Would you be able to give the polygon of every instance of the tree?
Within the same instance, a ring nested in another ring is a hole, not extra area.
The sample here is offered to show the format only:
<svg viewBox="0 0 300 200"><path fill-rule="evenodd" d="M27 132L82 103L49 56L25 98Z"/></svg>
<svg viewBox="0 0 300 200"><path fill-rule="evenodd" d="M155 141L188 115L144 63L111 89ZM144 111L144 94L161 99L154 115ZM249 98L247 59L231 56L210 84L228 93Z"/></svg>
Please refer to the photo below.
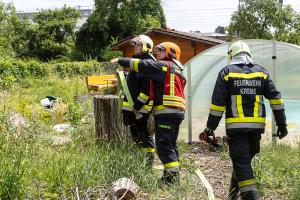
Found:
<svg viewBox="0 0 300 200"><path fill-rule="evenodd" d="M30 36L29 47L30 50L29 55L32 56L37 57L42 60L48 60L62 57L66 56L70 54L74 47L74 30L76 26L76 23L80 14L76 9L68 7L63 7L62 9L56 10L43 10L37 14L34 18L34 24L31 29L29 36Z"/></svg>
<svg viewBox="0 0 300 200"><path fill-rule="evenodd" d="M5 56L14 56L19 53L20 48L18 47L22 46L26 44L26 40L24 40L25 36L24 31L27 29L23 26L25 25L27 21L18 17L16 13L16 10L13 4L0 2L0 53L2 57Z"/></svg>
<svg viewBox="0 0 300 200"><path fill-rule="evenodd" d="M29 40L30 42L28 35L30 35L31 31L32 25L29 21L29 20L25 18L21 18L16 15L14 15L11 17L11 21L10 21L13 28L13 29L11 33L11 44L15 53L15 56L19 57L23 57L28 55L29 49Z"/></svg>
<svg viewBox="0 0 300 200"><path fill-rule="evenodd" d="M225 27L221 26L219 26L215 29L215 33L220 33L225 34Z"/></svg>
<svg viewBox="0 0 300 200"><path fill-rule="evenodd" d="M138 34L147 30L152 27L158 27L165 26L165 17L159 0L95 0L95 5L96 9L76 35L76 48L79 53L80 54L85 57L92 58L98 57L105 48L110 44L111 38L115 38L122 39L134 34Z"/></svg>
<svg viewBox="0 0 300 200"><path fill-rule="evenodd" d="M249 38L254 39L273 39L281 41L294 43L299 45L300 29L299 31L300 22L299 13L295 12L290 6L285 6L281 7L279 1L271 0L241 0L240 9L232 14L230 25L226 28L228 32L230 38L232 38L239 32L240 37L245 39Z"/></svg>

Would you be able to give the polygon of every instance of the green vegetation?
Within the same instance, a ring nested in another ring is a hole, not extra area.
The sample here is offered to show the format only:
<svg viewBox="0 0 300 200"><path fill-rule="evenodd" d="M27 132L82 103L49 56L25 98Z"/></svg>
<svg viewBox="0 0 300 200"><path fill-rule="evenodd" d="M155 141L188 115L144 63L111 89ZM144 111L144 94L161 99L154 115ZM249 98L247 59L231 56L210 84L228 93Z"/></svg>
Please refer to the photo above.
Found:
<svg viewBox="0 0 300 200"><path fill-rule="evenodd" d="M254 164L255 173L259 188L265 196L271 196L277 193L276 199L293 199L297 200L300 196L300 146L292 148L292 147L285 145L279 145L275 147L269 146L263 147L259 157L255 159Z"/></svg>
<svg viewBox="0 0 300 200"><path fill-rule="evenodd" d="M7 89L13 86L13 83L18 83L22 85L22 87L31 87L30 83L32 79L48 78L52 76L57 76L61 78L67 77L82 76L96 74L112 74L115 70L117 68L110 63L101 63L92 60L84 62L74 61L75 62L67 61L58 62L60 61L45 62L41 62L36 60L24 60L9 58L0 59L0 87L3 89ZM31 79L26 79L30 77Z"/></svg>
<svg viewBox="0 0 300 200"><path fill-rule="evenodd" d="M59 10L41 10L34 18L34 23L29 22L29 20L25 18L19 18L16 13L15 7L10 3L6 4L0 1L0 21L1 25L0 44L0 54L5 56L18 57L27 57L36 58L42 60L47 60L70 57L74 49L74 40L75 28L79 13L75 8L65 7Z"/></svg>
<svg viewBox="0 0 300 200"><path fill-rule="evenodd" d="M46 10L42 11L35 15L34 19L34 23L31 25L29 33L28 52L28 56L37 58L41 60L48 60L67 57L71 57L70 56L74 48L74 42L75 30L76 23L80 15L79 10L78 12L75 8L65 7L59 10Z"/></svg>
<svg viewBox="0 0 300 200"><path fill-rule="evenodd" d="M125 0L95 0L95 10L90 16L87 21L76 34L76 51L79 59L94 58L104 60L103 52L107 46L127 37L147 31L151 28L165 26L165 18L163 10L159 0L133 0L129 1Z"/></svg>
<svg viewBox="0 0 300 200"><path fill-rule="evenodd" d="M52 10L42 10L34 16L32 24L28 19L18 17L13 3L4 3L0 1L0 55L5 57L32 58L45 61L57 59L72 60L86 60L95 59L107 62L110 58L120 56L120 52L113 52L108 46L118 41L134 34L139 34L148 30L151 28L165 26L165 17L159 0L128 1L112 0L95 0L95 10L89 17L86 23L81 27L79 31L75 32L76 23L81 14L74 8L68 7Z"/></svg>
<svg viewBox="0 0 300 200"><path fill-rule="evenodd" d="M232 15L230 24L227 28L228 33L230 38L234 37L238 33L241 38L246 39L261 39L276 40L295 44L300 45L300 14L298 13L289 6L284 6L281 8L279 1L269 0L242 0L240 6L239 10L233 13Z"/></svg>

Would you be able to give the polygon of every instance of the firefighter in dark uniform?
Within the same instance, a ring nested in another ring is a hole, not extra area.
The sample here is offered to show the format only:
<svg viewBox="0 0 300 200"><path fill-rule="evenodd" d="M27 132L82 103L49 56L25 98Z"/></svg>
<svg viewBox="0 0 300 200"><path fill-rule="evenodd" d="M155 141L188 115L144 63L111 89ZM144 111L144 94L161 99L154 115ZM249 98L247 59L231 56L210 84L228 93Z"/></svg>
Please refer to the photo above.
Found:
<svg viewBox="0 0 300 200"><path fill-rule="evenodd" d="M140 73L153 81L150 88L150 98L153 102L155 118L155 138L157 153L164 166L164 174L161 179L166 185L171 185L178 181L179 181L179 155L176 144L179 131L179 126L184 118L185 108L184 89L186 82L186 80L183 74L183 67L179 60L181 52L179 47L175 44L170 42L165 42L156 46L157 56L158 61L133 59L127 58L121 58L117 61L121 66L128 67L132 70Z"/></svg>
<svg viewBox="0 0 300 200"><path fill-rule="evenodd" d="M122 107L123 121L125 125L129 125L131 134L134 141L143 148L145 149L147 158L147 165L152 166L155 150L155 144L153 136L150 135L147 128L147 123L149 116L150 108L149 104L150 88L150 80L141 74L135 71L130 71L126 78L127 83L131 97L134 103L133 107L129 105L129 103L126 97L124 98ZM148 36L144 35L139 35L130 41L131 45L134 45L134 54L133 58L137 58L143 60L149 60L154 61L155 59L152 53L153 46L153 42Z"/></svg>
<svg viewBox="0 0 300 200"><path fill-rule="evenodd" d="M231 45L228 53L228 57L230 64L222 69L219 73L212 96L212 102L206 128L204 131L208 136L216 129L222 117L224 111L226 110L226 133L228 137L229 151L233 166L229 199L233 200L238 198L239 191L242 200L260 200L260 195L255 183L251 163L252 159L260 150L260 143L261 135L265 130L265 119L266 115L263 97L267 98L273 111L278 128L277 135L280 139L286 136L288 132L286 126L286 120L283 102L280 92L276 88L267 70L254 63L251 58L250 49L247 44L241 41L237 41Z"/></svg>

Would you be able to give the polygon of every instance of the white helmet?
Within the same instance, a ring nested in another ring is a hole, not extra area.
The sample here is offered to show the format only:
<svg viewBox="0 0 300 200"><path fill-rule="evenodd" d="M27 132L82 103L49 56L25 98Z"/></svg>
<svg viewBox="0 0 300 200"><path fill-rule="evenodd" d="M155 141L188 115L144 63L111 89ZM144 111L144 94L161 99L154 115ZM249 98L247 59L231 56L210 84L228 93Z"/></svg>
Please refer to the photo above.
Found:
<svg viewBox="0 0 300 200"><path fill-rule="evenodd" d="M238 54L242 52L247 53L251 58L251 54L249 46L244 42L240 40L235 42L230 46L228 53L228 59L230 62L232 58Z"/></svg>
<svg viewBox="0 0 300 200"><path fill-rule="evenodd" d="M139 35L137 36L130 41L130 44L133 45L138 44L142 44L142 52L144 53L148 53L152 52L153 46L153 42L150 37L149 37L145 35Z"/></svg>

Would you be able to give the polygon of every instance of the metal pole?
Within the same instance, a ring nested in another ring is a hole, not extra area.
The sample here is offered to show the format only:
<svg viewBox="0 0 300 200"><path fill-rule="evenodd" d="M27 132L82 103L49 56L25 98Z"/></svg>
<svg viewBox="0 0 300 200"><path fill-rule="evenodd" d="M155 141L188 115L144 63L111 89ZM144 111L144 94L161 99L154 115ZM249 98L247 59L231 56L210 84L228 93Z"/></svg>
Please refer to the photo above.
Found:
<svg viewBox="0 0 300 200"><path fill-rule="evenodd" d="M275 85L276 86L277 86L276 67L277 52L275 40L274 42L274 39L272 43L273 49L272 61L273 67L273 76L272 78ZM273 112L272 113L272 145L275 146L276 146L277 142L276 131L276 127L275 120Z"/></svg>
<svg viewBox="0 0 300 200"><path fill-rule="evenodd" d="M191 74L191 63L189 63L187 67L187 72L188 88L188 96L187 94L188 98L187 100L188 106L187 104L188 112L188 143L191 143L192 141L192 96L191 92L192 88L191 83L192 82L191 79L192 79Z"/></svg>
<svg viewBox="0 0 300 200"><path fill-rule="evenodd" d="M237 38L240 38L240 30L238 30L237 33ZM240 10L240 6L241 8L240 3L241 3L240 0L239 0L238 9L239 12Z"/></svg>

